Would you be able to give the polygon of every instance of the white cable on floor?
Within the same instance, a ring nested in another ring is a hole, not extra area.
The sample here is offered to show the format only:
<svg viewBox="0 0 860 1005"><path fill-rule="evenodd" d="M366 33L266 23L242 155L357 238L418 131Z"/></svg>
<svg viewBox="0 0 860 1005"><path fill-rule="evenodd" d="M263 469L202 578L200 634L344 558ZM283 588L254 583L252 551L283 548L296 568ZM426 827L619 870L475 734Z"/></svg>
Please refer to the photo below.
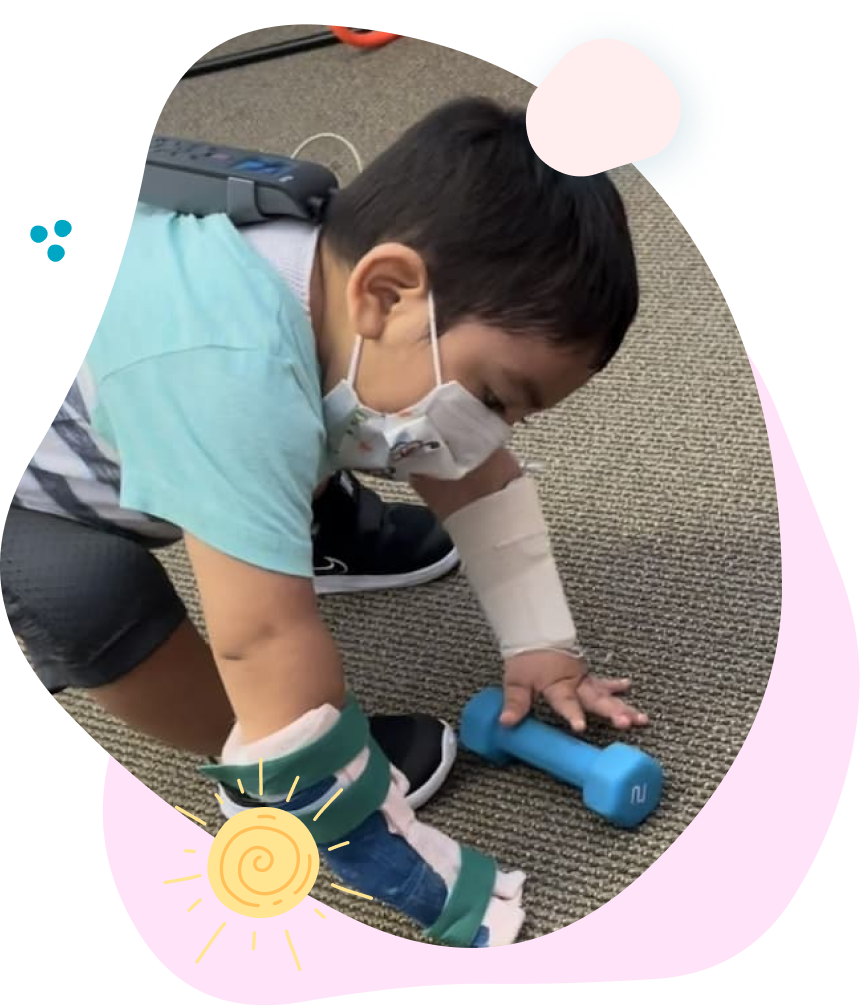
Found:
<svg viewBox="0 0 860 1005"><path fill-rule="evenodd" d="M291 155L293 159L297 158L298 154L312 142L318 139L328 138L340 141L349 151L354 159L359 173L363 170L363 166L361 158L354 144L346 138L339 134L331 132L320 132L309 137L301 142Z"/></svg>

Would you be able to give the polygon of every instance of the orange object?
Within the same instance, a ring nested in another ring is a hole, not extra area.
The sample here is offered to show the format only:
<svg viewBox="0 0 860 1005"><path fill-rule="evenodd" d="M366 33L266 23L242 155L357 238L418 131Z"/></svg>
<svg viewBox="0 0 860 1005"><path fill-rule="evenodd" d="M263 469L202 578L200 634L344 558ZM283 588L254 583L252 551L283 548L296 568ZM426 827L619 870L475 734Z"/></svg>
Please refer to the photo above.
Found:
<svg viewBox="0 0 860 1005"><path fill-rule="evenodd" d="M367 31L350 27L328 25L329 29L338 39L347 44L361 48L377 48L401 37L400 35L386 32L370 30Z"/></svg>

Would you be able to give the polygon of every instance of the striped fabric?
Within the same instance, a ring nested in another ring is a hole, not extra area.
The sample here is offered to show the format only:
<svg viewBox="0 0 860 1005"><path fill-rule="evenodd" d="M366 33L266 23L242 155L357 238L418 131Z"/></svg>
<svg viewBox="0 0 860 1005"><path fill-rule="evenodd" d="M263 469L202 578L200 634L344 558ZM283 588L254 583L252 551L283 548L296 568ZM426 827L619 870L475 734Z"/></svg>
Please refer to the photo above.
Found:
<svg viewBox="0 0 860 1005"><path fill-rule="evenodd" d="M168 544L181 538L181 529L152 516L123 508L119 505L121 474L120 458L89 422L96 391L85 364L79 372L51 426L28 466L14 495L13 504L27 509L54 514L93 526L119 530L152 545ZM279 220L246 228L242 231L251 246L272 264L309 311L310 280L316 249L317 229L293 221Z"/></svg>

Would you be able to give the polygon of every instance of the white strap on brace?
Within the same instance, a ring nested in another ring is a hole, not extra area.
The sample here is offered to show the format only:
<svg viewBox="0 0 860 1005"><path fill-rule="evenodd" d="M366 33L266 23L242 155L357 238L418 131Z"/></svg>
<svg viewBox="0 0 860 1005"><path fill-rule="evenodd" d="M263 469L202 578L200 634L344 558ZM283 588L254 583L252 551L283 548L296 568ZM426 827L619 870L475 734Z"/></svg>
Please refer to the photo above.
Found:
<svg viewBox="0 0 860 1005"><path fill-rule="evenodd" d="M499 642L503 659L534 650L556 650L575 657L582 656L572 618L555 562L535 483L529 475L522 475L500 491L484 497L458 510L445 521L445 526L460 554L465 573Z"/></svg>

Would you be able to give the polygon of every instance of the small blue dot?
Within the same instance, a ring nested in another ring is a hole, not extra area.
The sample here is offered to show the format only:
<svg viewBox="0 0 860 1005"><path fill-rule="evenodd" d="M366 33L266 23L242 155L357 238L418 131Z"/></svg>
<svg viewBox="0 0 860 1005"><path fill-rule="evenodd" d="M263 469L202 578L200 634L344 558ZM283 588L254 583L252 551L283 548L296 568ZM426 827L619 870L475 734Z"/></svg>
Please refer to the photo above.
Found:
<svg viewBox="0 0 860 1005"><path fill-rule="evenodd" d="M68 236L72 229L71 224L65 220L60 220L55 223L54 230L55 234L60 238L64 238Z"/></svg>
<svg viewBox="0 0 860 1005"><path fill-rule="evenodd" d="M37 243L41 243L47 238L48 234L47 230L42 226L34 226L30 232L31 239Z"/></svg>
<svg viewBox="0 0 860 1005"><path fill-rule="evenodd" d="M62 246L58 245L53 245L49 247L47 254L50 260L54 262L61 260L64 256L65 252Z"/></svg>

